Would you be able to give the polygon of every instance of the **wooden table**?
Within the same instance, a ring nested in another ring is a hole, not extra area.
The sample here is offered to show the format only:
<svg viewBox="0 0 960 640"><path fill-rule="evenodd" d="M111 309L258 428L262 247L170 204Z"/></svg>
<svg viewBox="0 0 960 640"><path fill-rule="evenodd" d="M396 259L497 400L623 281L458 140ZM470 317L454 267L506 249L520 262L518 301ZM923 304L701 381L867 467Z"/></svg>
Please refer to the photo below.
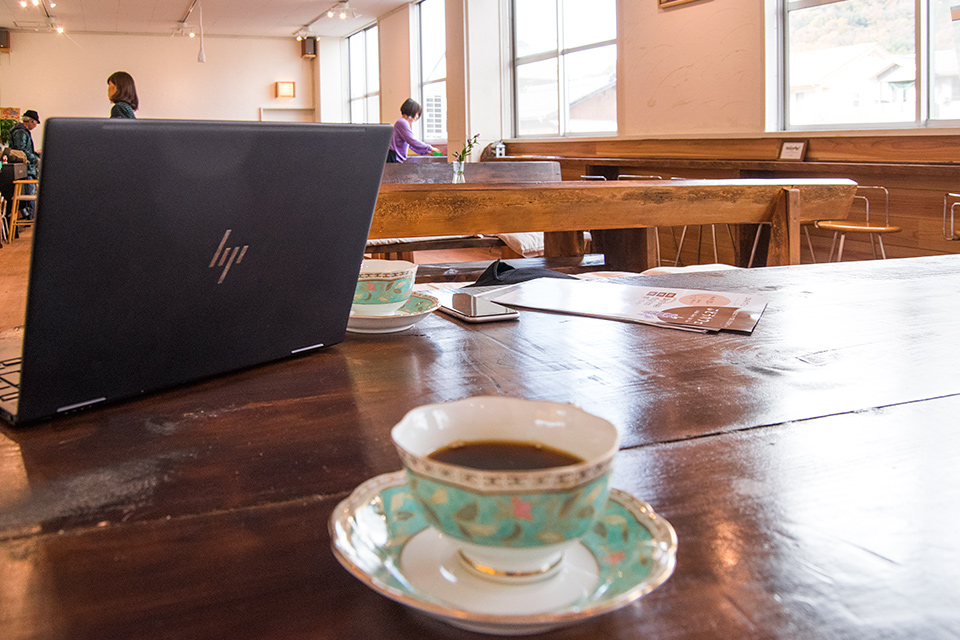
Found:
<svg viewBox="0 0 960 640"><path fill-rule="evenodd" d="M480 236L475 234L457 234L453 235L433 235L425 237L409 237L377 238L368 243L367 250L374 258L402 259L415 262L414 252L485 247L498 247L505 256L512 254L504 240L495 235ZM544 182L559 182L561 178L559 163L547 161L525 162L524 161L491 163L485 162L470 162L464 164L464 173L467 181L474 184ZM386 163L380 185L405 184L452 184L453 164L446 162Z"/></svg>
<svg viewBox="0 0 960 640"><path fill-rule="evenodd" d="M772 228L768 264L799 264L799 223L831 216L847 217L857 184L849 180L785 180L677 180L632 182L572 181L554 183L408 184L385 184L381 186L369 238L381 238L504 233L538 231L562 234L560 240L545 238L545 253L555 256L573 255L582 250L569 236L583 230L604 230L603 247L608 268L638 272L654 265L655 249L652 234L653 227L732 223L745 224L770 223Z"/></svg>
<svg viewBox="0 0 960 640"><path fill-rule="evenodd" d="M960 315L960 255L634 278L633 282L763 293L771 300L753 335L703 335L587 318L522 311L520 322L470 326L434 314L403 334L349 335L343 343L315 355L257 368L93 412L0 434L0 638L214 638L247 639L356 638L394 640L475 637L382 598L343 570L330 552L326 522L335 504L366 478L400 468L388 432L406 411L421 404L485 394L574 402L620 426L624 435L612 485L642 497L675 526L679 540L678 567L670 581L638 602L614 613L544 636L557 639L844 638L954 639L960 629L960 515L960 387L957 319Z"/></svg>

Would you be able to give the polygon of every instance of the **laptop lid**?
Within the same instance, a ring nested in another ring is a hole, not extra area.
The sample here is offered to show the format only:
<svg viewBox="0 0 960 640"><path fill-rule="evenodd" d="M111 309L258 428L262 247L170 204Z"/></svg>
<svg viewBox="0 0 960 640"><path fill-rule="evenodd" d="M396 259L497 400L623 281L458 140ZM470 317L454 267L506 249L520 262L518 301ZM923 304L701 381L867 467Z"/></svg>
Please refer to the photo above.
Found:
<svg viewBox="0 0 960 640"><path fill-rule="evenodd" d="M356 281L372 217L391 132L390 125L332 125L277 123L49 118L45 124L43 159L29 281L17 422L30 421L329 346L343 340Z"/></svg>

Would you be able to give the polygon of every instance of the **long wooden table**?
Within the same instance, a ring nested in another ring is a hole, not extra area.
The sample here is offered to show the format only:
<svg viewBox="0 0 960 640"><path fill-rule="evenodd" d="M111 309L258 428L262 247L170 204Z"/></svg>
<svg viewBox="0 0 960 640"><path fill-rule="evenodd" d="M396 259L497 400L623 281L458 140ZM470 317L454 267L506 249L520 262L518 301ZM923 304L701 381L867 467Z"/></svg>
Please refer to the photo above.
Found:
<svg viewBox="0 0 960 640"><path fill-rule="evenodd" d="M504 255L509 255L513 252L506 249L509 245L496 235L457 234L420 237L407 236L375 239L368 243L367 250L374 258L398 258L415 262L414 252L485 247L499 247ZM466 180L473 184L545 182L557 182L561 180L560 166L558 162L543 161L519 162L465 162L464 171ZM403 162L405 163L386 163L381 180L381 185L400 184L452 184L453 164L446 162Z"/></svg>
<svg viewBox="0 0 960 640"><path fill-rule="evenodd" d="M414 406L484 394L573 402L616 423L624 435L612 484L647 501L676 527L679 543L677 571L667 583L634 605L543 637L562 639L841 638L953 639L960 629L960 514L960 428L960 340L960 256L630 278L635 283L761 293L771 300L753 335L703 335L588 318L522 311L520 322L470 326L435 314L401 334L348 335L344 342L317 354L265 366L22 430L0 429L0 635L4 640L94 638L287 639L357 637L390 640L475 637L387 600L340 568L330 550L326 522L334 506L363 480L401 467L389 439L390 427Z"/></svg>
<svg viewBox="0 0 960 640"><path fill-rule="evenodd" d="M768 265L799 264L799 223L832 216L847 217L857 184L849 180L792 180L681 180L624 182L575 181L529 184L382 184L369 237L380 238L504 233L538 231L564 234L560 240L545 241L547 255L574 255L582 249L569 236L583 230L604 230L603 250L609 268L636 272L654 266L655 248L651 230L656 227L731 223L744 224L772 224Z"/></svg>

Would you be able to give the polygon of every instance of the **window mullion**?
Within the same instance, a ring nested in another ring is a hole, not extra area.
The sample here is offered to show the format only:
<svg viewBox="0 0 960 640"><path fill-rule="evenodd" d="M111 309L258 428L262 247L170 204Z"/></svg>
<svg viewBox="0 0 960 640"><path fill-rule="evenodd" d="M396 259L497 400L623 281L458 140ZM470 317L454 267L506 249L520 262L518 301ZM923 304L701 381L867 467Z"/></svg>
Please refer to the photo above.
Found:
<svg viewBox="0 0 960 640"><path fill-rule="evenodd" d="M605 46L618 44L616 38L608 40L594 43L592 43L570 48L562 48L560 51L560 55L567 55Z"/></svg>
<svg viewBox="0 0 960 640"><path fill-rule="evenodd" d="M915 73L916 77L915 88L916 97L915 112L916 123L920 126L928 126L931 118L929 87L933 88L930 60L934 53L933 39L931 35L932 25L930 21L929 0L915 0L915 49L917 53L915 61Z"/></svg>
<svg viewBox="0 0 960 640"><path fill-rule="evenodd" d="M566 92L565 71L564 58L561 52L563 51L564 21L562 0L556 0L556 8L557 50L555 54L557 59L558 99L558 118L559 132L561 136L566 135L569 130L569 113Z"/></svg>

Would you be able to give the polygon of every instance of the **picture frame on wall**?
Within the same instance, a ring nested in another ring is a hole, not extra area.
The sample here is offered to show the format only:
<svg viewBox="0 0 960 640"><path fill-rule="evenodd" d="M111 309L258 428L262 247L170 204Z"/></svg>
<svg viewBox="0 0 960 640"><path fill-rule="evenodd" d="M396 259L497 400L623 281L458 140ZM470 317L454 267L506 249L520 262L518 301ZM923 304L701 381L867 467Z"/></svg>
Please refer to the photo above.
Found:
<svg viewBox="0 0 960 640"><path fill-rule="evenodd" d="M696 0L658 0L658 7L662 8L667 7L683 4L695 1Z"/></svg>
<svg viewBox="0 0 960 640"><path fill-rule="evenodd" d="M783 141L778 159L782 161L803 161L804 159L807 147L807 143L806 139L801 141Z"/></svg>

